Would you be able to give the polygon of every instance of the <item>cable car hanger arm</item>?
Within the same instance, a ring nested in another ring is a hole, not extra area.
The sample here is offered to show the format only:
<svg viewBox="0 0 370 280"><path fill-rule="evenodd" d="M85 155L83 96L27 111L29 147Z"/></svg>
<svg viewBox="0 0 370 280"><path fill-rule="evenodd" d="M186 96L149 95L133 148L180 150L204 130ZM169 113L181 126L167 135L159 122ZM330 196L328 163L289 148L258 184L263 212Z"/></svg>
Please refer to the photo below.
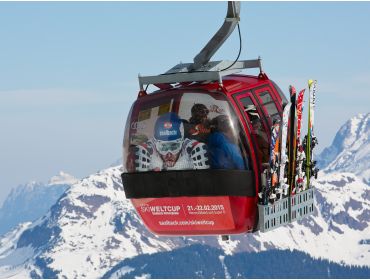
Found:
<svg viewBox="0 0 370 280"><path fill-rule="evenodd" d="M232 1L228 1L228 8L226 17L224 23L216 33L201 51L193 59L194 63L190 65L189 70L196 70L200 68L209 62L211 58L223 44L228 38L234 30L236 26L240 20L240 2Z"/></svg>
<svg viewBox="0 0 370 280"><path fill-rule="evenodd" d="M185 82L213 81L217 81L222 85L222 78L228 75L240 72L244 69L259 68L262 74L262 65L261 58L253 60L244 60L235 62L229 69L222 71L225 67L231 64L233 62L222 60L224 61L216 61L210 62L203 66L204 71L188 72L188 68L191 63L183 64L179 64L175 66L165 73L166 74L151 76L138 76L140 86L140 90L144 90L144 85L155 84L169 84Z"/></svg>
<svg viewBox="0 0 370 280"><path fill-rule="evenodd" d="M152 76L139 76L140 91L144 91L144 85L155 84L169 84L185 82L213 81L217 81L222 85L222 77L232 74L240 72L244 69L255 68L259 68L262 74L262 68L261 59L237 61L210 61L210 59L232 33L240 20L240 2L233 1L229 1L226 19L221 27L206 45L194 58L194 63L181 63L176 65L165 73L160 75Z"/></svg>

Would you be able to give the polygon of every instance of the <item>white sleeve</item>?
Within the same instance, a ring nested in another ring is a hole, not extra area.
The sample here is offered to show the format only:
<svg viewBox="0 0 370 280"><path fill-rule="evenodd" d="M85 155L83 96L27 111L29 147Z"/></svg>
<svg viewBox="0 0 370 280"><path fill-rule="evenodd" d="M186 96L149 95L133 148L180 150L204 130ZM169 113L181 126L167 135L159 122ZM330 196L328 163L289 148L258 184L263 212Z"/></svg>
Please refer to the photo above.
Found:
<svg viewBox="0 0 370 280"><path fill-rule="evenodd" d="M151 170L150 169L151 157L151 155L147 149L143 146L139 145L135 147L135 167L136 171L142 172Z"/></svg>
<svg viewBox="0 0 370 280"><path fill-rule="evenodd" d="M186 139L186 149L189 154L194 166L194 169L208 169L210 168L208 154L208 150L206 144L199 142L195 140Z"/></svg>

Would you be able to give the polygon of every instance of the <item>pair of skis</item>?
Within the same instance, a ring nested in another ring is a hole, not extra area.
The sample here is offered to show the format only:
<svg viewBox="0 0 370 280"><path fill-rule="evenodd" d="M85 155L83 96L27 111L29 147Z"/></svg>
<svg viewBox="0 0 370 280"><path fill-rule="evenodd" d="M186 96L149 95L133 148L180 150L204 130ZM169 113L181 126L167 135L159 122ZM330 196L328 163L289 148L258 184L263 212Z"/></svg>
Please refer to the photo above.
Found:
<svg viewBox="0 0 370 280"><path fill-rule="evenodd" d="M260 200L263 205L267 205L269 201L273 204L275 200L281 199L288 194L289 186L286 176L283 176L288 173L285 171L288 161L288 157L286 152L288 129L289 115L291 106L290 102L284 107L282 120L276 120L271 128L270 155L268 167L264 170L263 177L265 178L262 191L259 195L261 200Z"/></svg>
<svg viewBox="0 0 370 280"><path fill-rule="evenodd" d="M309 80L308 83L310 95L309 98L309 103L308 126L308 131L303 142L303 147L306 153L306 160L304 166L301 168L305 169L306 176L307 182L307 189L310 185L310 181L311 177L317 178L317 174L319 170L316 166L316 162L313 158L313 150L318 143L317 139L314 134L314 113L316 97L316 92L317 80Z"/></svg>
<svg viewBox="0 0 370 280"><path fill-rule="evenodd" d="M294 194L298 188L302 189L304 173L302 171L304 159L304 153L300 138L302 124L303 102L305 90L301 90L297 96L295 87L291 86L289 87L290 97L290 102L285 107L283 112L281 140L281 157L279 175L279 187L276 192L280 194L279 199L290 194Z"/></svg>
<svg viewBox="0 0 370 280"><path fill-rule="evenodd" d="M271 131L270 154L269 162L264 171L262 177L263 185L262 191L258 194L260 199L260 203L266 206L269 202L274 203L277 197L276 194L276 188L278 181L279 156L280 155L279 146L279 141L280 121L276 120L273 124Z"/></svg>
<svg viewBox="0 0 370 280"><path fill-rule="evenodd" d="M303 190L303 183L304 179L303 164L305 156L302 145L301 140L302 115L303 113L303 104L305 89L301 90L296 98L296 92L295 88L291 86L290 88L291 100L294 105L295 105L295 109L291 114L290 140L289 145L289 155L292 160L289 166L289 184L291 187L291 194L294 194L299 191Z"/></svg>
<svg viewBox="0 0 370 280"><path fill-rule="evenodd" d="M295 193L303 191L310 187L310 179L313 175L316 179L318 170L316 167L316 161L313 160L313 150L317 143L317 139L314 135L314 114L316 94L316 90L317 80L309 80L308 83L309 94L308 111L308 123L307 134L302 143L301 139L302 115L303 111L303 102L305 90L300 91L297 99L292 98L295 94L295 90L291 90L291 99L295 104L296 109L294 113L295 119L291 118L291 125L289 149L289 154L292 159L289 166L289 173L288 173L290 189L290 194L294 195Z"/></svg>
<svg viewBox="0 0 370 280"><path fill-rule="evenodd" d="M291 85L289 89L291 99L291 103L289 103L284 107L282 120L274 123L271 129L270 154L269 165L263 174L266 178L266 182L265 186L260 194L261 202L266 206L270 200L271 203L288 195L293 195L298 192L305 190L310 186L310 178L313 176L317 177L317 173L318 169L315 167L316 161L314 161L312 151L317 143L317 139L313 134L316 85L316 81L309 80L309 99L308 122L308 131L302 143L301 139L301 135L303 108L303 103L305 90L301 90L297 96L295 88Z"/></svg>

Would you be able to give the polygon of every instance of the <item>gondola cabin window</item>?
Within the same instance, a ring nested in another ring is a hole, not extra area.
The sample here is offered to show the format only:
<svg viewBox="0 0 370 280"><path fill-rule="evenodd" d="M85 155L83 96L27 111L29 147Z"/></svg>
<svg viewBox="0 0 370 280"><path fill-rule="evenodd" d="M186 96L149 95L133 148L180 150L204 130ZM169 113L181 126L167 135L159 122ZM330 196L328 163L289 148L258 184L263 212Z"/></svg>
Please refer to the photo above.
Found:
<svg viewBox="0 0 370 280"><path fill-rule="evenodd" d="M127 172L170 171L176 170L219 169L245 170L249 169L246 141L242 138L244 133L241 129L240 123L224 95L211 93L202 93L191 92L187 93L167 93L165 97L159 94L136 100L130 113L124 146L124 167Z"/></svg>
<svg viewBox="0 0 370 280"><path fill-rule="evenodd" d="M276 106L275 102L270 93L269 90L265 90L263 91L258 93L259 100L262 106L267 112L267 114L271 122L270 126L271 125L275 122L273 121L280 120L281 118L279 112Z"/></svg>

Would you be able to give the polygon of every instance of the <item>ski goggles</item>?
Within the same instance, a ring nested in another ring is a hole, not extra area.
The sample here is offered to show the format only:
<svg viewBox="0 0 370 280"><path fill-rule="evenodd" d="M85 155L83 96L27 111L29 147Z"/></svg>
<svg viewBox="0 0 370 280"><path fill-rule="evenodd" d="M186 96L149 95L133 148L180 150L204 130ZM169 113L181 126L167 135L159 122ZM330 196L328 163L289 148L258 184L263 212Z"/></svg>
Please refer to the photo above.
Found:
<svg viewBox="0 0 370 280"><path fill-rule="evenodd" d="M182 141L164 141L156 140L155 143L156 149L160 155L165 155L168 153L176 154L180 152L182 144Z"/></svg>

